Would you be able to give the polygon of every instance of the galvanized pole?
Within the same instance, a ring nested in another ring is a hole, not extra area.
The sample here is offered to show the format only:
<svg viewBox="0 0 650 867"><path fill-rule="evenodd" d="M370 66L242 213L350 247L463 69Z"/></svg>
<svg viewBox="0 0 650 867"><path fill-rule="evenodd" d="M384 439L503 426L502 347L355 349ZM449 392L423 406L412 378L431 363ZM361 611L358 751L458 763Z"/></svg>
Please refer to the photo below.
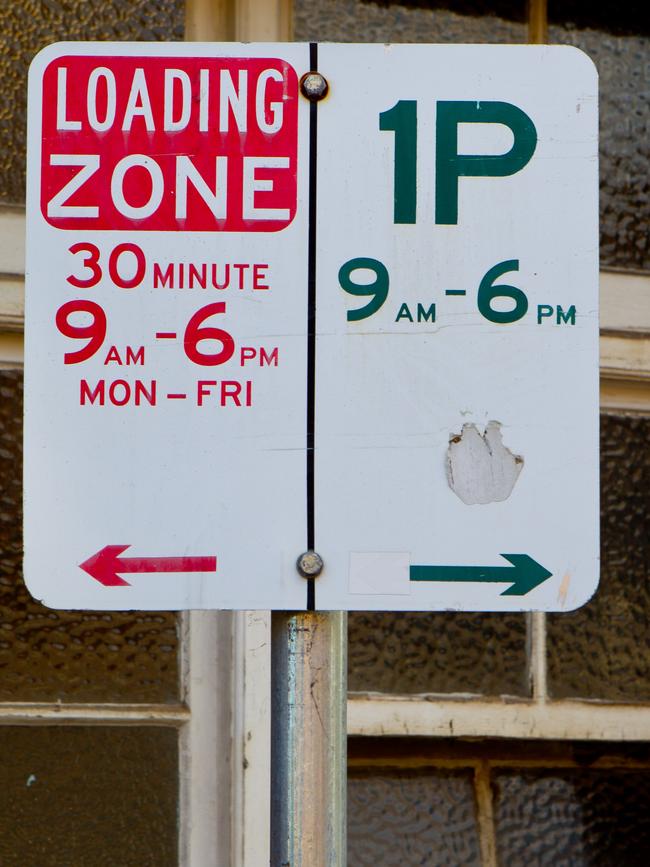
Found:
<svg viewBox="0 0 650 867"><path fill-rule="evenodd" d="M272 616L272 716L271 785L272 807L271 830L271 867L346 867L346 754L347 636L347 612L275 612Z"/></svg>

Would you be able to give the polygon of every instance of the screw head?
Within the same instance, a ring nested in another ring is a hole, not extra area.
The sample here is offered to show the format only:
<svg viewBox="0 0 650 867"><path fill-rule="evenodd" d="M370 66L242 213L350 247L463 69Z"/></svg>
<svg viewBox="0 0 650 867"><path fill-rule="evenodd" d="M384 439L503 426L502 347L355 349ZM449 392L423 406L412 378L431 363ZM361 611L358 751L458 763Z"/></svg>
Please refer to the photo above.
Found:
<svg viewBox="0 0 650 867"><path fill-rule="evenodd" d="M324 564L322 559L319 554L311 550L307 550L297 558L296 566L298 571L302 577L307 578L317 577L322 571Z"/></svg>
<svg viewBox="0 0 650 867"><path fill-rule="evenodd" d="M308 72L302 76L300 83L300 87L302 95L311 101L318 101L322 99L327 95L329 88L328 83L324 76L317 72Z"/></svg>

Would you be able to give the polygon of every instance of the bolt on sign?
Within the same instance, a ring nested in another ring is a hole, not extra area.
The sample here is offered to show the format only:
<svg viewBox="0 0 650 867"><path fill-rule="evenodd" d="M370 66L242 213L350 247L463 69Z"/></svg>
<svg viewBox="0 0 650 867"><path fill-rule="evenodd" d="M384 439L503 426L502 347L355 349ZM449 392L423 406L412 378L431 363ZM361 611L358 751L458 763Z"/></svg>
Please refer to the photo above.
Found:
<svg viewBox="0 0 650 867"><path fill-rule="evenodd" d="M25 413L25 577L34 596L58 608L127 609L254 608L270 609L571 610L590 598L598 581L598 342L597 79L590 59L572 47L528 46L64 43L48 47L32 62L29 84Z"/></svg>

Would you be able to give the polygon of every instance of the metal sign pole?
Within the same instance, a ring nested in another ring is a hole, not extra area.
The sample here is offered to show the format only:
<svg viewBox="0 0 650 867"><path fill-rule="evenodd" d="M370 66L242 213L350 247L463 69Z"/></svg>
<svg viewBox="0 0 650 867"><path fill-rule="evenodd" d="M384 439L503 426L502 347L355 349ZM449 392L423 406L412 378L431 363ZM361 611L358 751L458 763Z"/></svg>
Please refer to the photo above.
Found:
<svg viewBox="0 0 650 867"><path fill-rule="evenodd" d="M347 639L347 612L275 612L272 616L272 714L271 787L272 805L271 828L271 867L346 867L346 753Z"/></svg>

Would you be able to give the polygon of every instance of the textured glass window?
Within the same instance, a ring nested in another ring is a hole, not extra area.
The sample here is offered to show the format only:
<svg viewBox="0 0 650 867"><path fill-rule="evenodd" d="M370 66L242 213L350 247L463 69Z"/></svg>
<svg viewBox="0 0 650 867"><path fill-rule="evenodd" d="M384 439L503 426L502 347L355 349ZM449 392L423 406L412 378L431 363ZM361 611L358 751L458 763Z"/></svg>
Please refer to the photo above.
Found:
<svg viewBox="0 0 650 867"><path fill-rule="evenodd" d="M552 17L565 23L549 27L549 41L574 45L585 51L595 63L599 71L600 91L600 190L601 262L605 265L650 271L650 32L647 5L624 4L624 15L619 23L619 9L615 5L574 2L565 10L559 0L548 8Z"/></svg>
<svg viewBox="0 0 650 867"><path fill-rule="evenodd" d="M0 727L0 864L4 867L173 867L177 862L177 732L172 729L152 728Z"/></svg>
<svg viewBox="0 0 650 867"><path fill-rule="evenodd" d="M176 617L173 613L123 612L66 612L45 608L32 599L21 578L22 541L22 372L0 370L0 701L42 701L169 702L178 700L178 675Z"/></svg>
<svg viewBox="0 0 650 867"><path fill-rule="evenodd" d="M422 772L402 770L396 771L382 771L350 770L348 779L348 867L433 867L481 865L471 771L438 770Z"/></svg>
<svg viewBox="0 0 650 867"><path fill-rule="evenodd" d="M58 0L3 0L0 4L0 79L2 83L2 101L0 105L0 202L20 203L24 201L26 114L26 82L28 66L37 52L47 44L62 40L143 40L182 40L184 30L184 0Z"/></svg>
<svg viewBox="0 0 650 867"><path fill-rule="evenodd" d="M650 796L650 775L647 771L615 770L598 771L560 769L553 771L509 771L496 774L495 796L495 817L499 863L503 865L548 865L554 867L615 867L630 867L647 864L650 850L650 826L647 807Z"/></svg>
<svg viewBox="0 0 650 867"><path fill-rule="evenodd" d="M481 15L477 13L485 10L485 4L466 2L437 2L417 3L371 2L363 0L294 0L294 38L299 41L386 42L526 42L526 30L523 20L524 3L502 1L488 7L497 14ZM469 14L461 14L446 7L453 7ZM508 15L515 20L505 20Z"/></svg>
<svg viewBox="0 0 650 867"><path fill-rule="evenodd" d="M650 552L650 419L603 416L601 420L601 552L602 558L600 586L592 601L574 613L551 615L547 619L548 639L548 672L549 690L553 697L574 697L604 699L616 701L650 701L650 584L648 577Z"/></svg>
<svg viewBox="0 0 650 867"><path fill-rule="evenodd" d="M520 614L422 613L351 612L349 616L349 689L353 691L372 691L392 693L469 693L489 695L529 695L529 688L526 663L526 617Z"/></svg>

